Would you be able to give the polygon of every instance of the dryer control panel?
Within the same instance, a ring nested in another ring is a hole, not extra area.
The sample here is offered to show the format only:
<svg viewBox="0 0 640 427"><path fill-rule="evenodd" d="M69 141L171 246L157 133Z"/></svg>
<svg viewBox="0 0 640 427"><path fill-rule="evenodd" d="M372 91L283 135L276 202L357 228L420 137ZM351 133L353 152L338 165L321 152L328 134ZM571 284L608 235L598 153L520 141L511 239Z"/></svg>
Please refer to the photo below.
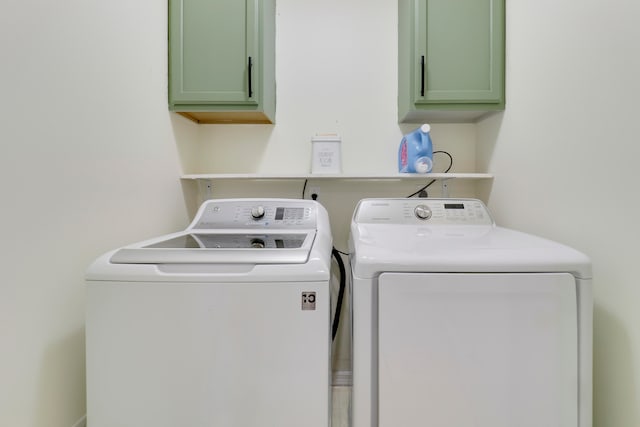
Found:
<svg viewBox="0 0 640 427"><path fill-rule="evenodd" d="M426 225L494 225L493 221L488 210L482 201L475 199L437 199L420 198L416 199L365 199L360 202L354 215L354 221L358 223L381 224L413 225L417 224Z"/></svg>

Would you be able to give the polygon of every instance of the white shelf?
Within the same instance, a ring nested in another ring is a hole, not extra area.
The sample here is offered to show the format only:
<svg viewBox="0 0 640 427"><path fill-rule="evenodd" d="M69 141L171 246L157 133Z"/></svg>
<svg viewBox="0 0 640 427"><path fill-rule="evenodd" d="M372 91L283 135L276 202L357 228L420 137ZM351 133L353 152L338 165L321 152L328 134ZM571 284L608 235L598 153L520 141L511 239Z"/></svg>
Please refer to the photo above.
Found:
<svg viewBox="0 0 640 427"><path fill-rule="evenodd" d="M438 180L461 179L491 179L495 177L491 174L485 173L439 173L417 174L403 174L399 173L393 174L325 174L280 174L276 175L266 174L246 173L244 174L191 174L183 175L180 179L187 180L302 180L306 179L335 180L381 180L390 181L397 180L434 179Z"/></svg>
<svg viewBox="0 0 640 427"><path fill-rule="evenodd" d="M483 173L445 173L411 174L398 173L388 174L314 174L307 173L287 174L242 173L232 173L228 174L186 174L181 176L181 180L193 183L196 190L197 204L214 197L214 187L225 182L239 182L256 183L309 181L309 187L319 185L320 181L333 184L348 181L352 183L360 183L364 184L373 182L386 183L409 184L419 181L423 183L433 180L439 181L442 188L441 193L443 197L449 197L449 183L453 180L490 180L494 178L493 174Z"/></svg>

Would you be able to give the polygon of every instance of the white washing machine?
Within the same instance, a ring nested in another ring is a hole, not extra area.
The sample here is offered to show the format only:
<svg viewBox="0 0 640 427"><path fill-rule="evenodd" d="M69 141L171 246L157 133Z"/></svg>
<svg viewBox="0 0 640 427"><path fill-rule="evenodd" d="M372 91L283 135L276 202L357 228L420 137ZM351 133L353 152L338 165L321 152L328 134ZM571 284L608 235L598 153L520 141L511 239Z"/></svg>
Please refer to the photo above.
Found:
<svg viewBox="0 0 640 427"><path fill-rule="evenodd" d="M261 426L296 427L328 427L330 422L330 261L332 242L327 212L319 203L308 200L264 199L207 200L200 208L192 224L184 231L160 237L107 253L92 264L87 273L86 355L87 373L87 420L90 427L246 427Z"/></svg>
<svg viewBox="0 0 640 427"><path fill-rule="evenodd" d="M552 241L496 226L484 204L477 199L366 199L358 204L352 220L350 242L352 273L353 347L353 427L435 426L442 427L590 427L592 419L592 300L590 261L585 255Z"/></svg>

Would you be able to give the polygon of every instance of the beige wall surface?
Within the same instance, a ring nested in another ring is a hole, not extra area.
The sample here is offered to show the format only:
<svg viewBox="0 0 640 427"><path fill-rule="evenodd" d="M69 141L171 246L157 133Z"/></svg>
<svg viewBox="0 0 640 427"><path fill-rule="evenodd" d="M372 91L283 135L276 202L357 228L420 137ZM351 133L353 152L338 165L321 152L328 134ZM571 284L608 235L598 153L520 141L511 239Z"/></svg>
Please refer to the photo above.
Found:
<svg viewBox="0 0 640 427"><path fill-rule="evenodd" d="M4 1L0 21L0 213L0 426L31 427L71 427L85 415L84 308L84 272L89 263L103 252L132 241L183 228L188 223L179 178L182 172L170 114L166 106L166 4L155 1L93 1L53 2L40 0L28 1Z"/></svg>
<svg viewBox="0 0 640 427"><path fill-rule="evenodd" d="M545 236L575 247L592 257L594 277L594 427L640 426L640 289L637 271L640 235L637 164L640 157L640 127L638 101L640 97L640 56L638 48L640 37L640 2L629 0L616 0L606 3L570 0L561 2L546 0L541 2L507 1L507 107L505 112L478 124L478 166L496 175L489 198L489 206L501 224Z"/></svg>

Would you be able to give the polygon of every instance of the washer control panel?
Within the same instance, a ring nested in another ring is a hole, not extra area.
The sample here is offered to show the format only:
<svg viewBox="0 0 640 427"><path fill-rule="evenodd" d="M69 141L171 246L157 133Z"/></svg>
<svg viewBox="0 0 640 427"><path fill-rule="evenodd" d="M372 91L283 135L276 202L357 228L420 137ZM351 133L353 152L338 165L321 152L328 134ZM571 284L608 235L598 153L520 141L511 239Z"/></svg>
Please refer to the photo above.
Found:
<svg viewBox="0 0 640 427"><path fill-rule="evenodd" d="M228 229L251 228L284 229L315 229L316 225L317 212L314 200L280 200L276 199L268 200L229 199L227 200L210 200L201 207L196 218L193 223L191 228L198 229Z"/></svg>
<svg viewBox="0 0 640 427"><path fill-rule="evenodd" d="M482 201L475 199L365 199L360 202L354 215L354 221L358 223L403 224L448 225L494 225L493 221L488 210Z"/></svg>

